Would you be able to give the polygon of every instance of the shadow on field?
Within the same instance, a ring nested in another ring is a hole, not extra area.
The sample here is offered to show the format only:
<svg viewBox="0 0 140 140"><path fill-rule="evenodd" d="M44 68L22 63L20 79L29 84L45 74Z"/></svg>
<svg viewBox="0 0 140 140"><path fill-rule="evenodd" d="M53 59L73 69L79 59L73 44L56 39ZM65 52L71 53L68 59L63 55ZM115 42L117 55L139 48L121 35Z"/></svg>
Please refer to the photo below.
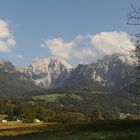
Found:
<svg viewBox="0 0 140 140"><path fill-rule="evenodd" d="M103 132L101 131L119 131L117 132L122 131L130 131L130 128L133 132L133 130L137 130L138 128L140 131L140 121L132 120L133 121L127 120L111 120L109 121L97 121L90 123L81 123L77 124L79 123L73 124L65 124L65 130L74 131L95 131L95 132L99 131Z"/></svg>
<svg viewBox="0 0 140 140"><path fill-rule="evenodd" d="M140 121L118 121L114 120L116 121L98 121L90 123L77 123L63 124L59 124L51 126L44 126L41 131L38 131L33 133L15 136L0 137L0 140L101 140L99 139L108 140L139 140L140 138Z"/></svg>

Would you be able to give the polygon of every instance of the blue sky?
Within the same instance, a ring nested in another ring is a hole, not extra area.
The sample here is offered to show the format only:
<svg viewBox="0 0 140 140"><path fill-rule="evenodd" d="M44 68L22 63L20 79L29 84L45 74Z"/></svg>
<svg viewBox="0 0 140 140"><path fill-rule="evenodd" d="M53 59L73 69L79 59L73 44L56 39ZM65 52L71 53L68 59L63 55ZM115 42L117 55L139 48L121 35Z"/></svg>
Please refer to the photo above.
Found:
<svg viewBox="0 0 140 140"><path fill-rule="evenodd" d="M13 63L19 66L30 65L33 59L34 59L52 56L52 55L60 57L67 60L71 64L75 65L79 63L85 63L93 60L98 58L104 54L106 54L105 52L106 48L109 49L107 54L112 53L113 47L118 46L118 42L123 38L126 42L120 45L131 45L127 40L129 38L126 34L131 34L137 31L139 29L136 27L131 27L126 24L126 16L130 9L130 4L133 3L136 5L140 4L139 0L0 0L0 20L6 23L7 25L6 27L12 35L7 35L3 40L10 40L10 45L6 47L12 47L7 51L2 51L0 48L0 58L8 59ZM108 45L113 43L102 39L106 37L108 39L113 40L116 44L112 46L108 47ZM123 51L116 48L117 52ZM115 39L119 39L117 43ZM113 35L113 39L111 38ZM100 48L103 46L104 48Z"/></svg>

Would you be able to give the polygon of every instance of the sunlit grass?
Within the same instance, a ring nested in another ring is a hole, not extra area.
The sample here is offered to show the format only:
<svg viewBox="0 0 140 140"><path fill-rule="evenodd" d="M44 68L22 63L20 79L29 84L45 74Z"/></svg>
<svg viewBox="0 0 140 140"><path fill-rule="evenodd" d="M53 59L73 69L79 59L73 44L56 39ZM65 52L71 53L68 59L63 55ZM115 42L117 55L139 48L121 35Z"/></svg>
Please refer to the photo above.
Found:
<svg viewBox="0 0 140 140"><path fill-rule="evenodd" d="M42 122L36 123L25 123L13 121L9 121L5 123L0 123L0 136L13 136L25 134L38 132L42 132L45 126L46 127L50 125L54 125L57 123L46 123Z"/></svg>
<svg viewBox="0 0 140 140"><path fill-rule="evenodd" d="M47 102L54 102L60 97L64 96L66 94L47 94L49 95L44 95L34 96L33 99L38 100L45 100Z"/></svg>

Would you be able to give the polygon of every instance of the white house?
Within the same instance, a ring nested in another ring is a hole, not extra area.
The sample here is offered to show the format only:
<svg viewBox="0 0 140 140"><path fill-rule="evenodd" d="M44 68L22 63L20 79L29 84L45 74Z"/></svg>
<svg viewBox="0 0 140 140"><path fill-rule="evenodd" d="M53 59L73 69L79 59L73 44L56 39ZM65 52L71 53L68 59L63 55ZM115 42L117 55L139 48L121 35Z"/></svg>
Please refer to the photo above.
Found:
<svg viewBox="0 0 140 140"><path fill-rule="evenodd" d="M6 123L8 121L6 120L1 120L2 123Z"/></svg>
<svg viewBox="0 0 140 140"><path fill-rule="evenodd" d="M20 122L22 121L18 119L15 121Z"/></svg>
<svg viewBox="0 0 140 140"><path fill-rule="evenodd" d="M41 122L39 119L34 119L34 122L38 123Z"/></svg>

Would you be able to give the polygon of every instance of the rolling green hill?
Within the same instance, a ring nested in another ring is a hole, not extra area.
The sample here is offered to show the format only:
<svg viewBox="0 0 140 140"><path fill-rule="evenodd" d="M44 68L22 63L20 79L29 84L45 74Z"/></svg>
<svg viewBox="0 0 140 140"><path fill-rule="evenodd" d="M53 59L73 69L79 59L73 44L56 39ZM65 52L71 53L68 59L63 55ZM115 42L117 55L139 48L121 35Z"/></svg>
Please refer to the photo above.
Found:
<svg viewBox="0 0 140 140"><path fill-rule="evenodd" d="M128 93L123 89L112 89L108 90L102 89L102 91L99 87L99 89L92 87L84 86L74 87L70 86L72 87L68 87L48 89L46 95L42 95L33 97L34 101L36 102L42 100L44 103L44 101L49 105L54 107L55 108L63 108L67 110L77 110L81 112L85 112L88 113L92 111L93 110L98 109L102 111L105 117L106 116L108 119L109 117L113 118L117 116L117 113L122 113L120 112L136 114L139 106L135 105L135 100L133 96Z"/></svg>

